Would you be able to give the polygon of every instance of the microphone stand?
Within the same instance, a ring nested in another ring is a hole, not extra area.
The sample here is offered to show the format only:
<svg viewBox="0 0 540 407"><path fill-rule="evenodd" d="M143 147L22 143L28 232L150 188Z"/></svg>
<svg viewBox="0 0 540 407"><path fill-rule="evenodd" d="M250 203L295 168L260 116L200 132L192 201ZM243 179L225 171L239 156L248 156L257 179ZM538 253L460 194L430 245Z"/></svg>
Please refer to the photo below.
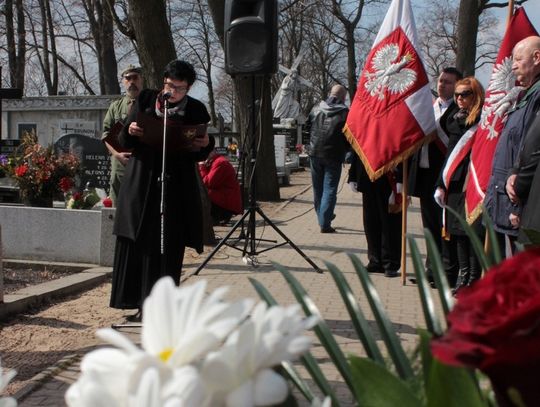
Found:
<svg viewBox="0 0 540 407"><path fill-rule="evenodd" d="M169 104L168 100L172 94L169 93L163 94L164 106L163 131L162 161L161 176L160 180L161 184L160 216L160 243L161 265L162 274L165 275L167 264L166 260L167 254L165 249L166 237L165 229L166 211L166 202L167 180L168 176L166 172L166 163L167 141L167 132L168 110Z"/></svg>

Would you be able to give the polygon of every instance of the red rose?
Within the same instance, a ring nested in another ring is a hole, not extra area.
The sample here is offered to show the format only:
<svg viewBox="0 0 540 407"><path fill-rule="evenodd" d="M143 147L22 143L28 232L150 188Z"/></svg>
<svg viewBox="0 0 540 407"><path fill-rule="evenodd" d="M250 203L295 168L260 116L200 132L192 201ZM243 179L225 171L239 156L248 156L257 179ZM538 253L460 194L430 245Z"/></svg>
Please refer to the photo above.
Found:
<svg viewBox="0 0 540 407"><path fill-rule="evenodd" d="M64 177L60 179L59 184L60 188L64 193L69 191L74 185L73 181L71 178L67 177Z"/></svg>
<svg viewBox="0 0 540 407"><path fill-rule="evenodd" d="M110 197L107 197L103 199L103 206L108 208L112 207L112 201Z"/></svg>
<svg viewBox="0 0 540 407"><path fill-rule="evenodd" d="M15 168L15 175L18 177L22 177L27 173L28 169L28 165L27 164L23 164L18 166Z"/></svg>
<svg viewBox="0 0 540 407"><path fill-rule="evenodd" d="M483 371L490 377L496 391L503 389L503 394L509 386L516 387L521 393L525 400L535 400L525 393L532 391L536 393L531 397L539 397L540 387L532 381L529 385L523 377L537 378L536 372L540 366L540 248L523 252L505 261L487 272L486 276L471 287L460 291L454 308L448 316L449 329L443 336L432 341L431 347L434 357L447 364L477 368ZM508 405L499 398L499 404Z"/></svg>

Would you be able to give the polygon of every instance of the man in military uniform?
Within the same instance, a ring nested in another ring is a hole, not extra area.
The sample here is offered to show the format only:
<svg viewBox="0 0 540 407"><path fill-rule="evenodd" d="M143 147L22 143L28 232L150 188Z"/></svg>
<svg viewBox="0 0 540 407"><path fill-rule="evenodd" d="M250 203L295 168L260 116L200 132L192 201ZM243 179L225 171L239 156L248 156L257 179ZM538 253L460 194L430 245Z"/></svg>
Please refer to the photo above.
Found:
<svg viewBox="0 0 540 407"><path fill-rule="evenodd" d="M121 98L111 103L104 119L102 139L107 147L111 155L111 170L109 195L113 203L116 207L116 202L125 167L131 155L130 151L121 151L117 145L111 141L106 140L114 128L116 123L123 122L143 87L142 69L138 66L130 65L121 73L122 83L125 90L125 95Z"/></svg>

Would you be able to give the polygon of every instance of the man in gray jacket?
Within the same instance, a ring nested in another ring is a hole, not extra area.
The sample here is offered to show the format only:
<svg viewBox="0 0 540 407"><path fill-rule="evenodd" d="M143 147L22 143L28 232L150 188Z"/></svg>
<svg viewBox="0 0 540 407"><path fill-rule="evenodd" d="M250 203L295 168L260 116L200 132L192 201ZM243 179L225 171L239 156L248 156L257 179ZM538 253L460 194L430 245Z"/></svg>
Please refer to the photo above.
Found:
<svg viewBox="0 0 540 407"><path fill-rule="evenodd" d="M312 109L308 119L308 127L310 131L310 148L309 152L314 198L314 205L321 233L332 233L337 232L331 225L334 214L338 187L345 155L349 145L342 131L348 112L348 108L344 103L346 96L346 89L340 85L334 85L326 101L322 101Z"/></svg>

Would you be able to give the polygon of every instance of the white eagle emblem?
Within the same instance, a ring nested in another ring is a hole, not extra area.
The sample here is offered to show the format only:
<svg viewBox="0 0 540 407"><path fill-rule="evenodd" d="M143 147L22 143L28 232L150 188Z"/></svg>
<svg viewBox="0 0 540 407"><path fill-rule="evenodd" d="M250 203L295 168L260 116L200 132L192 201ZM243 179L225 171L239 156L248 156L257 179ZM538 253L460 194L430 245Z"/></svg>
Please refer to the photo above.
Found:
<svg viewBox="0 0 540 407"><path fill-rule="evenodd" d="M507 57L499 64L495 65L493 74L486 92L490 95L486 98L480 124L481 128L489 130L488 141L498 136L496 128L499 123L506 120L506 114L516 101L519 94L524 88L520 86L515 86L515 77L512 71L512 61L511 57Z"/></svg>
<svg viewBox="0 0 540 407"><path fill-rule="evenodd" d="M386 88L392 94L404 92L413 85L417 77L416 72L412 69L404 68L413 58L410 53L405 54L399 61L395 62L399 57L399 46L396 44L388 44L376 52L371 64L375 72L366 72L367 79L365 83L365 88L369 91L371 96L377 95L380 100L385 98L384 92Z"/></svg>

